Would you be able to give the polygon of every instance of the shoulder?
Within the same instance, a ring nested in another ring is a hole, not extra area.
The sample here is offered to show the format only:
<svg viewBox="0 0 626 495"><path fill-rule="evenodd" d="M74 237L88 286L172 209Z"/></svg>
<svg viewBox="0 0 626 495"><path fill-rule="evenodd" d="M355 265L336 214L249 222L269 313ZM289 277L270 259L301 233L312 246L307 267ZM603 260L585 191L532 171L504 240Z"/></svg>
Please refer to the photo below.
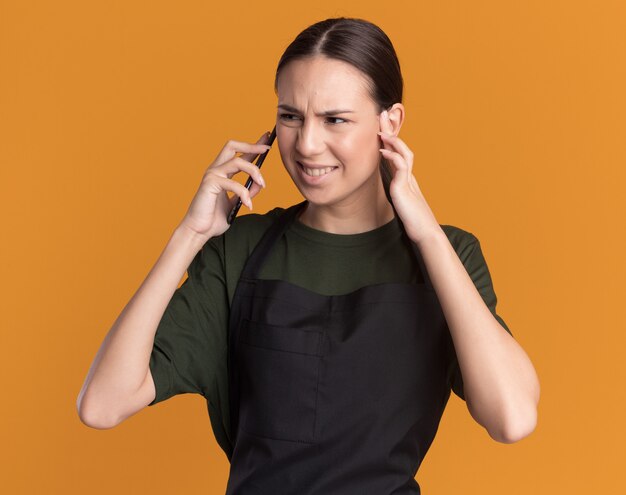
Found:
<svg viewBox="0 0 626 495"><path fill-rule="evenodd" d="M276 207L263 214L251 213L235 217L232 223L224 233L209 240L202 250L211 252L219 257L224 265L246 259L264 234L285 209L281 207Z"/></svg>
<svg viewBox="0 0 626 495"><path fill-rule="evenodd" d="M256 214L252 213L236 217L227 230L223 233L210 239L206 242L194 261L204 260L203 265L210 264L221 263L223 267L226 263L227 253L229 259L241 257L246 258L263 235L285 208L277 207L263 214Z"/></svg>
<svg viewBox="0 0 626 495"><path fill-rule="evenodd" d="M260 214L256 213L249 213L245 215L237 216L227 231L231 235L237 236L244 232L241 231L258 230L265 231L286 209L282 207L276 207L264 213Z"/></svg>
<svg viewBox="0 0 626 495"><path fill-rule="evenodd" d="M263 214L251 213L236 217L233 222L225 233L225 242L230 245L248 245L255 246L263 235L276 220L285 210L285 208L280 207L276 207Z"/></svg>
<svg viewBox="0 0 626 495"><path fill-rule="evenodd" d="M223 233L208 240L192 261L188 271L191 276L203 276L209 279L219 279L227 288L231 300L242 268L253 250L263 235L286 208L277 207L263 214L250 213L236 217L227 230Z"/></svg>

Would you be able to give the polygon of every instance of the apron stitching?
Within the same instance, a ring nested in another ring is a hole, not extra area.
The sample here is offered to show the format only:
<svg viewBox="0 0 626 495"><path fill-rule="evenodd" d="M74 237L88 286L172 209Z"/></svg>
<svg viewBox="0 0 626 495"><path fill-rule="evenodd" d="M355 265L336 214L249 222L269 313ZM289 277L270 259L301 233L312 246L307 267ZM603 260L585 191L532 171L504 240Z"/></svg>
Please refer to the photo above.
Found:
<svg viewBox="0 0 626 495"><path fill-rule="evenodd" d="M263 346L255 344L252 344L244 340L239 340L244 344L251 347L268 350L275 352L282 352L292 354L296 354L303 355L307 356L320 357L319 354L312 354L304 352L286 350L273 347ZM321 332L316 332L319 333Z"/></svg>
<svg viewBox="0 0 626 495"><path fill-rule="evenodd" d="M251 432L246 429L241 425L239 425L239 429L246 432L248 435L280 441L291 442L308 444L312 445L316 443L312 441L301 440L295 439L288 439L275 437L256 433Z"/></svg>

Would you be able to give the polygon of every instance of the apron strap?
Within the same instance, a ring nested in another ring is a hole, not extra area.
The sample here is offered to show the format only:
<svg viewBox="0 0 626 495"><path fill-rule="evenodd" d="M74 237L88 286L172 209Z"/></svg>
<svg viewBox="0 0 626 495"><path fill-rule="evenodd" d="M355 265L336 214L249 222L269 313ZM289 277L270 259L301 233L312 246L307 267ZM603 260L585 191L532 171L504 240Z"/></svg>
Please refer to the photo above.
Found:
<svg viewBox="0 0 626 495"><path fill-rule="evenodd" d="M237 284L230 309L229 324L228 368L229 384L229 414L230 424L226 428L230 433L230 441L233 448L236 442L239 418L239 372L236 357L236 352L239 335L239 327L242 309L241 291L245 290L245 283L242 287L242 281L250 282L256 279L259 268L275 242L279 238L300 209L305 205L305 201L285 209L279 216L261 238L247 259L240 275L240 283Z"/></svg>
<svg viewBox="0 0 626 495"><path fill-rule="evenodd" d="M300 203L293 205L282 212L272 225L264 234L253 250L246 262L241 274L241 278L249 280L256 279L260 267L277 239L281 237L284 232L300 210L304 207L307 201L305 200Z"/></svg>

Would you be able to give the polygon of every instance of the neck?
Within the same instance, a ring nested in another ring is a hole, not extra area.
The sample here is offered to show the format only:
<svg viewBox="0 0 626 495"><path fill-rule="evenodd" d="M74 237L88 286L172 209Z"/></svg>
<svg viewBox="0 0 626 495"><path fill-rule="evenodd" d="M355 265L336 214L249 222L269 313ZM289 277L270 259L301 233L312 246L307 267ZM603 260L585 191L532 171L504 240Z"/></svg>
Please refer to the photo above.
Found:
<svg viewBox="0 0 626 495"><path fill-rule="evenodd" d="M316 204L308 202L298 218L300 222L312 228L330 233L341 234L355 234L370 231L382 226L391 221L395 215L393 208L387 199L383 189L381 188L382 194L377 194L375 198L369 198L365 201L356 199L330 205Z"/></svg>

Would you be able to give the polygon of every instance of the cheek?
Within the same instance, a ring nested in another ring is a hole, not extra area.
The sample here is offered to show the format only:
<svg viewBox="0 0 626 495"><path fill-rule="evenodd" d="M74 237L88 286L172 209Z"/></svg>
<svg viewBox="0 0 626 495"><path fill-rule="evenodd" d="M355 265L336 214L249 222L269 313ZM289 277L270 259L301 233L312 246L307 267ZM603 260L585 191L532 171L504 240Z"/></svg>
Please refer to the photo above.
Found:
<svg viewBox="0 0 626 495"><path fill-rule="evenodd" d="M350 136L345 135L336 143L337 157L348 163L358 163L363 164L364 160L368 163L377 164L380 158L379 145L376 132L370 132L356 133Z"/></svg>
<svg viewBox="0 0 626 495"><path fill-rule="evenodd" d="M290 156L294 144L293 142L294 140L292 135L288 131L286 132L277 128L276 135L276 143L278 147L279 152L283 161Z"/></svg>

